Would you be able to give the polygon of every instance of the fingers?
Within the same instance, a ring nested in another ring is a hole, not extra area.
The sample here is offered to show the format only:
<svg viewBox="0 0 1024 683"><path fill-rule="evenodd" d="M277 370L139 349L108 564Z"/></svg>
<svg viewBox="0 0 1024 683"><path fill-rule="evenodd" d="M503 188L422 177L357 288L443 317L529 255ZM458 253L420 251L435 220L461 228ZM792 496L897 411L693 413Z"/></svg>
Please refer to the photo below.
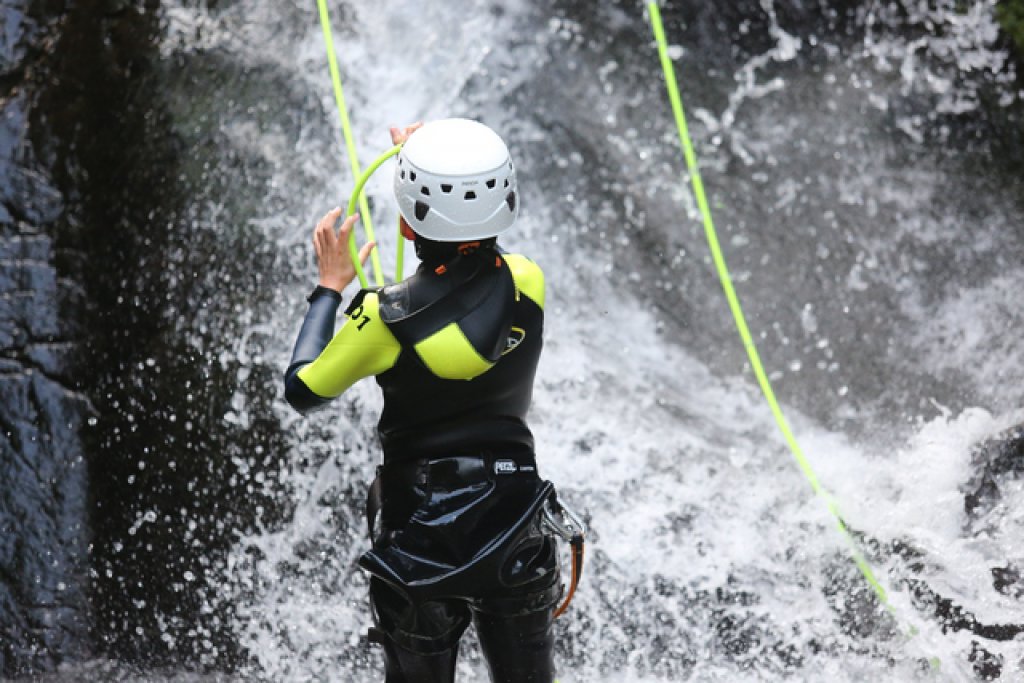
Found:
<svg viewBox="0 0 1024 683"><path fill-rule="evenodd" d="M358 213L350 216L344 221L338 233L337 237L336 248L339 252L344 252L347 256L352 232L356 223L360 217Z"/></svg>
<svg viewBox="0 0 1024 683"><path fill-rule="evenodd" d="M336 207L322 217L315 227L313 237L313 242L319 254L322 247L326 247L334 236L334 232L333 228L342 210L340 207Z"/></svg>
<svg viewBox="0 0 1024 683"><path fill-rule="evenodd" d="M340 229L338 236L340 240L346 240L353 229L355 224L360 218L359 214L355 213L345 219Z"/></svg>
<svg viewBox="0 0 1024 683"><path fill-rule="evenodd" d="M360 249L359 254L360 263L365 264L367 259L370 255L376 246L376 242L369 242Z"/></svg>
<svg viewBox="0 0 1024 683"><path fill-rule="evenodd" d="M359 213L346 217L336 232L334 228L343 211L340 207L336 207L321 218L314 229L313 240L316 252L321 285L340 292L353 280L356 274L356 269L349 246L351 242L353 229L360 218ZM362 247L358 254L359 261L365 263L376 245L373 241Z"/></svg>
<svg viewBox="0 0 1024 683"><path fill-rule="evenodd" d="M351 232L352 227L359 218L359 214L354 214L350 216L344 221L338 234L335 233L334 227L343 210L340 207L336 207L321 218L314 231L313 240L315 245L319 244L323 245L331 243L336 238Z"/></svg>
<svg viewBox="0 0 1024 683"><path fill-rule="evenodd" d="M403 144L411 134L423 126L423 122L418 122L403 128L392 126L389 130L393 144Z"/></svg>
<svg viewBox="0 0 1024 683"><path fill-rule="evenodd" d="M343 211L339 205L330 211L321 218L316 227L316 231L326 230L332 228Z"/></svg>

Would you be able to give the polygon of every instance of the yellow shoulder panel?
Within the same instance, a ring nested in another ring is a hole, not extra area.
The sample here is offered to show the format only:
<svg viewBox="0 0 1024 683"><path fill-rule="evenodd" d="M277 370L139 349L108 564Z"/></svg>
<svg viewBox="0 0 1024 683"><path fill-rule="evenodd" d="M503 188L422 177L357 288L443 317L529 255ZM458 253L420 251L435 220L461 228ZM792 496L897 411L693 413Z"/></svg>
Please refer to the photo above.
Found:
<svg viewBox="0 0 1024 683"><path fill-rule="evenodd" d="M525 256L517 254L507 254L503 257L509 265L517 290L525 295L543 309L545 298L545 285L543 272L539 266Z"/></svg>
<svg viewBox="0 0 1024 683"><path fill-rule="evenodd" d="M376 292L368 292L364 297L362 304L354 310L338 332L316 360L300 370L297 376L318 396L329 398L337 397L360 379L382 373L393 367L401 351L400 344L379 316L379 299Z"/></svg>
<svg viewBox="0 0 1024 683"><path fill-rule="evenodd" d="M478 354L457 324L453 322L434 334L415 345L416 352L430 370L442 379L457 380L470 380L482 374L494 365Z"/></svg>

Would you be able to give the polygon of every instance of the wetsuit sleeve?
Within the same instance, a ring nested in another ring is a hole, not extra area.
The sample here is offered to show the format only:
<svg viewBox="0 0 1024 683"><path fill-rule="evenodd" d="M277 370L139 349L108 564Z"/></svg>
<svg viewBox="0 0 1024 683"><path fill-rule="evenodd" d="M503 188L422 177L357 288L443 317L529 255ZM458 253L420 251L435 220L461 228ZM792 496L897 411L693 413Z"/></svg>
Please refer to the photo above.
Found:
<svg viewBox="0 0 1024 683"><path fill-rule="evenodd" d="M331 338L340 299L323 294L313 299L299 335L285 379L285 396L291 406L304 413L324 405L342 393L360 379L383 372L392 367L397 360L401 347L385 324L380 320L378 298L376 292L361 292L347 311L348 318L336 335Z"/></svg>
<svg viewBox="0 0 1024 683"><path fill-rule="evenodd" d="M324 405L327 401L313 394L297 376L299 370L316 359L330 341L334 330L337 310L342 299L340 293L330 289L318 287L309 298L310 305L294 347L292 357L285 375L285 398L293 408L303 413Z"/></svg>

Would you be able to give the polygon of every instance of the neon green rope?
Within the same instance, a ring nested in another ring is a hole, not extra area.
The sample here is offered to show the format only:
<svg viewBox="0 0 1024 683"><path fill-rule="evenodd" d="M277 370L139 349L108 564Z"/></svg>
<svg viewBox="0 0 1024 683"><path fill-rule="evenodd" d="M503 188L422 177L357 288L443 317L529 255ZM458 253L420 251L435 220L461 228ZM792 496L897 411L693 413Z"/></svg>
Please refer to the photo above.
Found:
<svg viewBox="0 0 1024 683"><path fill-rule="evenodd" d="M336 56L326 0L317 0L321 25L323 33L336 103L339 113L344 138L350 161L353 177L358 178L362 175L344 97ZM376 242L368 204L365 196L360 196L359 203L361 218L368 240ZM371 257L376 284L381 287L384 283L378 250L374 250ZM357 273L362 287L368 287L365 275L356 258ZM355 241L354 230L350 240L350 246L354 249Z"/></svg>
<svg viewBox="0 0 1024 683"><path fill-rule="evenodd" d="M761 361L734 288L727 265L722 254L688 130L671 60L668 55L666 40L657 3L652 0L647 6L656 40L667 89L697 203L703 218L707 242L738 331L759 384L777 424L799 467L815 493L823 499L839 530L848 543L854 562L883 605L892 613L893 609L882 586L851 536L834 501L822 485L792 432L779 405Z"/></svg>
<svg viewBox="0 0 1024 683"><path fill-rule="evenodd" d="M397 234L396 261L395 282L401 282L404 274L404 255L405 239L401 232L401 222L399 219Z"/></svg>
<svg viewBox="0 0 1024 683"><path fill-rule="evenodd" d="M358 179L349 200L345 215L350 216L354 213L357 201L365 201L363 190L365 185L370 178L386 160L400 152L403 145L399 144L391 148L378 157ZM355 240L350 234L349 249L356 272L363 287L367 286L365 276L359 258L357 245ZM399 258L399 270L401 267L401 259ZM396 283L401 278L396 276ZM403 244L400 238L399 247Z"/></svg>

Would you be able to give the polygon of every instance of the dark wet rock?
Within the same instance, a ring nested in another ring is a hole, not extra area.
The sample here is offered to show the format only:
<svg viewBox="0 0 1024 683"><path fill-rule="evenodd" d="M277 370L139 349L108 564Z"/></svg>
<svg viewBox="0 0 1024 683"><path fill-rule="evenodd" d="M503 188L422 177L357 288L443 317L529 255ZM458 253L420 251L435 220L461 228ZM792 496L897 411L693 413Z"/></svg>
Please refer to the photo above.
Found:
<svg viewBox="0 0 1024 683"><path fill-rule="evenodd" d="M0 601L3 609L3 671L10 674L49 668L67 657L81 656L86 649L87 621L85 589L87 542L86 469L77 435L84 410L82 399L37 372L29 371L0 377L0 400L6 406L0 450L0 466L5 484L0 516L5 541L0 547ZM20 422L8 422L13 414Z"/></svg>
<svg viewBox="0 0 1024 683"><path fill-rule="evenodd" d="M73 4L33 2L17 16L5 5L7 28L23 26L22 33L6 43L0 140L0 477L0 676L32 675L95 656L142 665L229 667L237 653L229 630L231 605L219 597L220 558L258 513L270 519L275 507L261 498L253 477L273 468L283 452L269 403L276 399L277 369L250 363L244 371L235 356L241 331L237 311L256 305L268 290L258 283L271 269L278 251L246 233L197 229L203 217L187 206L216 198L229 226L246 224L234 214L243 207L220 199L230 189L236 201L260 202L259 163L239 156L224 160L215 79L194 77L210 56L195 55L191 74L155 50L162 26L156 1L94 1ZM252 417L238 417L238 395L253 394ZM172 94L200 84L209 88L208 98ZM257 351L260 335L250 334L248 348ZM189 135L205 136L198 153ZM221 177L207 170L228 165Z"/></svg>
<svg viewBox="0 0 1024 683"><path fill-rule="evenodd" d="M263 334L246 329L248 320L275 293L268 278L279 266L280 250L248 226L254 206L269 212L266 161L248 156L224 132L239 117L261 126L266 118L284 119L299 108L287 99L288 86L268 83L276 74L185 45L158 51L163 19L155 2L102 3L69 8L51 66L62 87L43 93L39 101L47 113L48 133L32 140L40 157L58 161L57 184L68 199L56 246L63 277L77 285L64 297L76 314L59 321L79 327L74 353L75 387L90 399L94 419L83 431L90 483L92 650L95 655L141 667L231 668L242 658L231 630L234 606L221 595L226 551L259 520L273 521L278 508L263 492L285 455L273 409L281 371L258 361ZM33 346L31 354L40 368L50 368L62 346ZM231 79L232 98L224 98L225 79Z"/></svg>
<svg viewBox="0 0 1024 683"><path fill-rule="evenodd" d="M990 570L993 578L993 588L998 592L1002 594L1019 600L1024 599L1024 576L1019 568L1011 563L1004 567L995 567Z"/></svg>
<svg viewBox="0 0 1024 683"><path fill-rule="evenodd" d="M1010 481L1018 480L1024 476L1024 426L1019 426L978 445L972 456L972 476L964 488L964 505L970 527L976 531L985 524L986 517L1001 500L1000 486Z"/></svg>
<svg viewBox="0 0 1024 683"><path fill-rule="evenodd" d="M865 580L854 563L846 556L837 556L832 564L827 567L824 594L830 606L836 615L840 629L845 633L860 640L872 638L882 640L890 639L897 634L898 626L889 613L885 611L871 587Z"/></svg>
<svg viewBox="0 0 1024 683"><path fill-rule="evenodd" d="M9 77L23 68L31 53L39 49L41 40L41 27L32 15L32 3L27 0L21 2L5 2L0 8L0 77Z"/></svg>
<svg viewBox="0 0 1024 683"><path fill-rule="evenodd" d="M1014 640L1024 632L1024 624L991 624L982 622L969 610L933 590L924 580L909 579L905 581L914 598L915 605L920 611L932 614L941 625L944 631L968 631L986 640L1001 642Z"/></svg>
<svg viewBox="0 0 1024 683"><path fill-rule="evenodd" d="M935 590L926 577L935 570L928 552L904 540L897 540L885 547L875 539L851 529L851 534L874 566L882 566L888 556L898 557L899 565L907 574L896 580L897 587L908 592L916 610L938 625L945 632L968 632L979 638L973 642L970 652L964 652L980 680L995 680L1001 675L1003 663L1002 658L986 650L986 642L997 643L1018 640L1024 633L1024 623L992 623L981 619L970 609ZM825 590L830 602L840 617L840 625L844 632L861 638L878 636L886 638L898 637L899 624L884 610L851 561L844 561L833 566L829 572L832 578ZM1024 583L1019 572L1013 564L990 569L993 578L992 585L997 592L1019 599L1024 595ZM1007 448L1012 451L1003 438L993 441L1004 447L995 449L1005 454Z"/></svg>
<svg viewBox="0 0 1024 683"><path fill-rule="evenodd" d="M40 82L38 64L53 33L53 15L45 21L48 2L5 3L0 10L0 340L0 507L0 675L10 676L50 669L63 660L83 657L88 650L87 557L89 539L86 464L79 432L89 413L88 400L75 389L70 358L76 344L71 327L61 324L63 304L74 298L75 285L60 276L56 241L57 223L66 205L49 168L39 160L32 143Z"/></svg>
<svg viewBox="0 0 1024 683"><path fill-rule="evenodd" d="M1002 672L1003 658L986 649L986 642L1004 642L1018 640L1024 632L1024 624L1010 623L988 623L980 619L969 609L933 589L926 579L912 577L905 577L898 583L908 591L916 609L938 623L944 632L966 631L980 638L972 641L971 649L967 656L979 680L997 680ZM990 570L993 577L993 588L1000 593L1019 599L1024 593L1024 586L1015 567L1008 565L1004 567L994 567ZM893 553L899 557L909 571L917 575L925 574L930 568L927 553L904 542L897 541L892 547Z"/></svg>
<svg viewBox="0 0 1024 683"><path fill-rule="evenodd" d="M55 221L63 208L62 197L53 184L53 180L38 159L28 137L30 133L30 116L34 95L29 89L30 83L25 83L5 94L0 118L0 158L3 162L0 166L0 202L4 208L2 217L12 230L17 223L17 233L32 235L46 225ZM45 250L45 246L29 244L21 245L28 258L39 257L38 249Z"/></svg>
<svg viewBox="0 0 1024 683"><path fill-rule="evenodd" d="M977 445L972 455L972 476L963 489L965 510L967 517L965 532L971 535L984 535L992 532L1000 524L1002 501L1001 488L1024 477L1024 426L1018 426ZM933 591L924 581L910 580L909 584L918 607L933 612L943 625L944 630L969 631L983 640L973 641L969 659L980 680L997 680L1001 674L1004 663L1001 657L986 650L985 641L1011 641L1019 639L1024 633L1024 623L983 624L972 612ZM1017 600L1024 598L1024 583L1020 568L1011 562L990 568L993 590Z"/></svg>
<svg viewBox="0 0 1024 683"><path fill-rule="evenodd" d="M972 641L971 650L968 657L979 680L986 681L992 681L997 680L1001 677L1004 662L1002 657L986 650L976 641Z"/></svg>

